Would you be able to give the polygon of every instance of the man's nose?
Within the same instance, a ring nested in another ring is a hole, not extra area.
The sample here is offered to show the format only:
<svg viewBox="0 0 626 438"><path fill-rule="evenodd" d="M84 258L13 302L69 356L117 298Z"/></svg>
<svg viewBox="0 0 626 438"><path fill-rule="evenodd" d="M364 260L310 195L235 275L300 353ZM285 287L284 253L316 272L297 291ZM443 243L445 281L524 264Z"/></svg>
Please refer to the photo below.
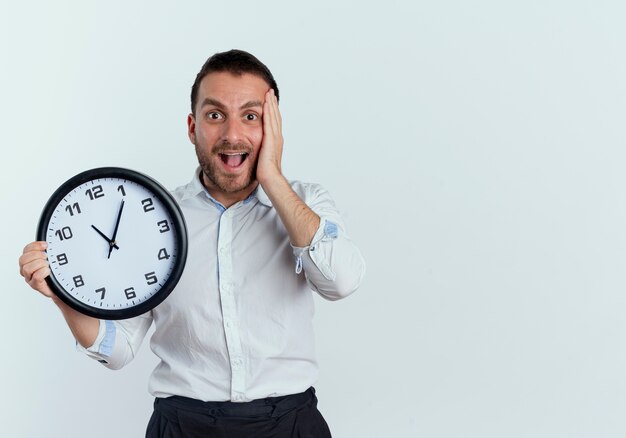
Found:
<svg viewBox="0 0 626 438"><path fill-rule="evenodd" d="M229 143L234 144L241 142L243 138L243 127L240 121L235 119L229 119L224 123L223 127L222 136L222 140L228 141Z"/></svg>

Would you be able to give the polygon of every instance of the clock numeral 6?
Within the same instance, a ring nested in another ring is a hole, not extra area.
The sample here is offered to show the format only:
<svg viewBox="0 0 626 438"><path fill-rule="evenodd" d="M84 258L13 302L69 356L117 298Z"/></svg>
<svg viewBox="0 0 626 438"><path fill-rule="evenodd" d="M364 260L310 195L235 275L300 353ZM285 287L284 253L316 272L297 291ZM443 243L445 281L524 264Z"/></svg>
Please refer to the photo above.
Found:
<svg viewBox="0 0 626 438"><path fill-rule="evenodd" d="M58 255L57 254L56 258L59 265L64 265L68 263L68 261L67 257L65 253L62 253Z"/></svg>
<svg viewBox="0 0 626 438"><path fill-rule="evenodd" d="M124 290L126 297L129 300L135 298L136 298L136 292L134 291L134 287L131 287Z"/></svg>
<svg viewBox="0 0 626 438"><path fill-rule="evenodd" d="M101 293L101 298L99 299L103 300L105 296L106 289L104 288L100 288L95 290L95 293Z"/></svg>
<svg viewBox="0 0 626 438"><path fill-rule="evenodd" d="M75 287L80 287L84 286L84 282L82 276L83 275L78 275L74 277L73 278L73 282L74 280Z"/></svg>
<svg viewBox="0 0 626 438"><path fill-rule="evenodd" d="M167 252L166 248L161 248L158 253L158 259L161 260L167 260L171 257L170 256Z"/></svg>
<svg viewBox="0 0 626 438"><path fill-rule="evenodd" d="M55 234L62 242L65 239L69 239L73 237L73 234L70 227L66 226L56 231Z"/></svg>
<svg viewBox="0 0 626 438"><path fill-rule="evenodd" d="M154 284L158 281L154 271L145 274L145 278L147 282L148 285Z"/></svg>
<svg viewBox="0 0 626 438"><path fill-rule="evenodd" d="M154 210L155 208L153 204L153 202L151 198L146 198L141 201L141 203L143 206L143 208L144 212L148 212Z"/></svg>
<svg viewBox="0 0 626 438"><path fill-rule="evenodd" d="M159 232L162 233L169 231L170 231L170 228L167 220L164 220L157 222L158 227L159 225Z"/></svg>
<svg viewBox="0 0 626 438"><path fill-rule="evenodd" d="M101 185L96 185L91 189L87 189L85 192L86 195L89 196L90 200L93 200L104 196L103 190Z"/></svg>

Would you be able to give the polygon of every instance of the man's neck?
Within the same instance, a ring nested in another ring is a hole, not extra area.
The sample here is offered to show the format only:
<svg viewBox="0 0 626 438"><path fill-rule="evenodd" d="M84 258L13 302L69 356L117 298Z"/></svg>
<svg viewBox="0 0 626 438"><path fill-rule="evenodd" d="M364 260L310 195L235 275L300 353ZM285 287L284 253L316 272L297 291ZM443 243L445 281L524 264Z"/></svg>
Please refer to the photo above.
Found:
<svg viewBox="0 0 626 438"><path fill-rule="evenodd" d="M202 184L211 196L214 199L224 206L227 209L233 205L248 198L252 192L258 187L258 181L254 180L250 185L241 190L234 192L225 192L208 181L204 174L201 170L200 180Z"/></svg>

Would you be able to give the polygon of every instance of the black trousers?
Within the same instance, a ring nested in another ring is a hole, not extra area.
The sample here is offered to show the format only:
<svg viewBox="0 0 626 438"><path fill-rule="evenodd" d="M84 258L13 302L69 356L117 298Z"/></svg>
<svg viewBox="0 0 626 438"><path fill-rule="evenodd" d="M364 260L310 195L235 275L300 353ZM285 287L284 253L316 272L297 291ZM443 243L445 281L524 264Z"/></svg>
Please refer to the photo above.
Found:
<svg viewBox="0 0 626 438"><path fill-rule="evenodd" d="M146 431L146 438L332 438L328 426L317 407L317 401L314 388L299 394L255 400L247 403L219 402L206 402L179 396L155 399L154 410Z"/></svg>

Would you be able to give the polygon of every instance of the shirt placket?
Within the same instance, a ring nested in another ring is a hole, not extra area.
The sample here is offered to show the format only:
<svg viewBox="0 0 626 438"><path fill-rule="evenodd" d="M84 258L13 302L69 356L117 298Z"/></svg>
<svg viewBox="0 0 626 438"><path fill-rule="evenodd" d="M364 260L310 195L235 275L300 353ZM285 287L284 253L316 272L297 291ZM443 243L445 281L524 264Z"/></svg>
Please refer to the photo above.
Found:
<svg viewBox="0 0 626 438"><path fill-rule="evenodd" d="M242 352L241 343L234 291L234 284L232 258L233 216L233 211L229 209L221 215L218 239L218 255L219 287L223 323L231 370L231 401L245 401L245 370Z"/></svg>

